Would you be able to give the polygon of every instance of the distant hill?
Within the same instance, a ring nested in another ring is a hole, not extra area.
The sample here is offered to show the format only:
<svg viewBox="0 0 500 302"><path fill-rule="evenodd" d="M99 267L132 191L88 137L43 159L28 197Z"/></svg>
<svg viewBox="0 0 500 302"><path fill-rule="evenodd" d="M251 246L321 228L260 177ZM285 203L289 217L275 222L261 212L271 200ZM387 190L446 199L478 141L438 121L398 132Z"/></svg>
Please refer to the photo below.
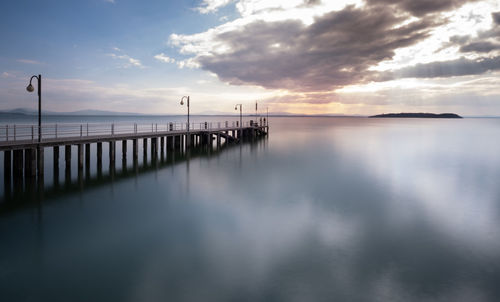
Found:
<svg viewBox="0 0 500 302"><path fill-rule="evenodd" d="M81 110L69 112L59 112L42 110L42 115L45 116L183 116L186 114L173 114L163 113L149 114L125 112L121 112L87 109L89 110ZM328 113L322 114L300 114L285 112L269 112L269 116L276 117L361 117L361 115L349 115ZM0 115L30 116L34 116L38 115L38 111L30 108L15 108L17 109L0 110ZM191 114L191 116L239 116L239 112L234 111L229 113L227 112L212 110L207 110L199 113ZM249 113L247 112L242 115L248 117L254 117L254 112ZM259 116L263 117L267 116L267 113L259 112Z"/></svg>
<svg viewBox="0 0 500 302"><path fill-rule="evenodd" d="M452 113L443 113L439 114L431 113L385 113L387 114L382 114L371 116L369 117L372 118L462 118L462 117L456 114Z"/></svg>
<svg viewBox="0 0 500 302"><path fill-rule="evenodd" d="M68 116L66 115L81 116L87 115L94 116L124 116L133 115L135 116L140 115L144 115L139 113L119 112L110 111L96 110L83 110L68 112L58 112L41 110L43 115L63 115ZM1 110L0 113L8 114L29 115L37 115L38 111L33 109L23 108L17 108L10 110Z"/></svg>

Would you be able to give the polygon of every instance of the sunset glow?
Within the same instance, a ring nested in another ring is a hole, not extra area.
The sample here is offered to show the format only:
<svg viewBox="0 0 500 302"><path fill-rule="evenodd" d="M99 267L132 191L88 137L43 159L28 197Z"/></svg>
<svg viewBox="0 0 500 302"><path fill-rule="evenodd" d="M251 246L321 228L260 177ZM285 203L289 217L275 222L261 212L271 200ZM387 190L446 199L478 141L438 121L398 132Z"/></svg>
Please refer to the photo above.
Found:
<svg viewBox="0 0 500 302"><path fill-rule="evenodd" d="M500 115L500 89L498 84L500 65L500 2L493 0L472 1L460 0L430 1L390 0L340 1L322 1L202 0L190 5L183 3L112 1L101 0L79 4L77 9L65 2L48 4L32 2L32 11L26 11L23 4L14 2L4 5L2 12L2 35L7 43L0 49L0 109L35 108L30 97L21 91L26 80L33 73L42 73L48 82L44 88L46 110L65 111L87 109L116 110L116 104L120 104L120 111L147 113L177 114L183 111L176 104L180 95L191 94L193 102L193 112L199 114L230 113L234 103L243 103L249 114L256 99L273 113L318 114L356 114L365 115L396 110L454 112L464 115ZM30 26L42 20L38 28Z"/></svg>

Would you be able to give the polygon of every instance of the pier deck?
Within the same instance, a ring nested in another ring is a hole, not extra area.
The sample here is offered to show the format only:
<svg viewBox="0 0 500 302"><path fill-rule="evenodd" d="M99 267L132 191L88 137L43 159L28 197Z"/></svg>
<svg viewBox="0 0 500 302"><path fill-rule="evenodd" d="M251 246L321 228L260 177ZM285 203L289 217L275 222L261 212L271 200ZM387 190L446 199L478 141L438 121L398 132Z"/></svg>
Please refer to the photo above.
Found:
<svg viewBox="0 0 500 302"><path fill-rule="evenodd" d="M164 150L173 151L183 150L197 146L219 147L223 144L237 143L243 139L251 139L268 134L269 126L265 123L256 124L251 121L241 125L237 122L209 123L189 124L169 123L164 125L154 124L141 125L111 124L65 124L43 125L41 131L42 137L38 138L38 127L33 125L0 125L0 149L4 154L4 179L6 191L10 191L11 182L19 184L25 179L30 183L36 178L39 183L43 183L44 171L44 149L53 148L53 164L54 174L58 174L60 146L64 146L64 157L67 174L71 168L72 146L77 146L76 151L79 173L85 167L88 171L91 160L91 144L97 144L96 153L98 169L102 167L102 143L108 143L110 171L114 170L116 155L116 141L122 141L122 159L126 159L128 141L132 141L132 157L135 163L138 159L139 149L138 140L143 139L142 150L145 157L149 146L152 159L158 158L159 149L163 155Z"/></svg>

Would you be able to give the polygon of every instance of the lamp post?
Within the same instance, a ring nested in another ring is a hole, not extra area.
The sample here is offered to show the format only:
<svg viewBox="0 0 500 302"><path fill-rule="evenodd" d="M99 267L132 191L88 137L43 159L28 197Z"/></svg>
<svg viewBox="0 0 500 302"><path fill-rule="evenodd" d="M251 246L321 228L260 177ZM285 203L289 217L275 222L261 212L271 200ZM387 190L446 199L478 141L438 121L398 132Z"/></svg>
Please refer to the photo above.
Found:
<svg viewBox="0 0 500 302"><path fill-rule="evenodd" d="M32 83L33 78L37 78L38 82L38 142L41 142L41 134L42 136L41 127L41 80L42 78L40 74L38 76L34 75L30 78L30 82L26 89L29 92L33 92L34 90Z"/></svg>
<svg viewBox="0 0 500 302"><path fill-rule="evenodd" d="M187 107L187 130L189 133L190 123L190 108L189 110L190 104L190 97L188 96L184 96L181 98L180 105L184 105L184 99L188 100L187 101L186 103Z"/></svg>
<svg viewBox="0 0 500 302"><path fill-rule="evenodd" d="M236 111L239 105L240 111L240 128L242 128L242 104L238 104L235 106L235 109Z"/></svg>
<svg viewBox="0 0 500 302"><path fill-rule="evenodd" d="M255 116L256 121L257 121L257 117L258 115L257 110L258 112L258 105L256 100L255 109L255 113L256 111Z"/></svg>
<svg viewBox="0 0 500 302"><path fill-rule="evenodd" d="M187 128L186 143L186 147L190 147L191 141L191 137L189 133L190 127L190 97L188 96L184 96L181 98L180 105L184 105L184 99L188 100L187 101L186 103L187 107Z"/></svg>

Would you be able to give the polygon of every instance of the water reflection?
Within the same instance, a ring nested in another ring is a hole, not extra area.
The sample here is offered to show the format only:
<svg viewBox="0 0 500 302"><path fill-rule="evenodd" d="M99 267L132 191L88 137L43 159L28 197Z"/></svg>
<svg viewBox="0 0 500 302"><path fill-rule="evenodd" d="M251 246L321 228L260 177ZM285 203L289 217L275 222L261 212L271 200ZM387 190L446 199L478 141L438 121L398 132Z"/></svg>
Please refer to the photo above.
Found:
<svg viewBox="0 0 500 302"><path fill-rule="evenodd" d="M0 250L0 291L6 300L28 300L33 296L39 300L208 301L497 301L500 296L498 285L500 281L500 216L498 188L493 186L500 166L497 156L500 145L477 141L475 146L469 146L468 141L484 133L489 137L500 128L480 122L448 126L439 123L376 121L357 119L286 119L274 122L272 138L252 144L241 144L210 156L174 156L166 166L151 167L143 173L128 166L125 172L118 169L113 180L105 173L106 185L92 185L84 181L84 190L80 192L78 186L63 196L46 196L41 209L43 221L37 221L37 207L28 207L5 213L0 220L0 238L3 244ZM473 194L475 207L470 207Z"/></svg>
<svg viewBox="0 0 500 302"><path fill-rule="evenodd" d="M241 157L241 149L243 144L252 144L252 142L246 141L241 144L235 145L222 144L218 147L200 145L195 147L189 148L172 150L168 152L161 152L155 156L153 153L150 161L146 160L148 152L144 152L144 157L141 163L135 157L133 161L132 167L128 167L127 152L123 152L120 169L118 171L115 162L109 162L109 167L107 173L103 173L102 164L96 166L97 171L96 175L92 175L90 167L90 161L85 161L85 169L78 169L76 179L72 179L71 165L67 165L64 171L65 175L64 183L62 187L59 182L59 166L58 161L53 161L53 183L49 186L44 186L43 177L41 182L37 182L36 177L28 178L14 178L15 182L14 187L14 195L10 191L10 177L5 178L5 190L0 202L0 215L17 209L21 209L27 206L40 206L45 199L49 200L66 195L93 189L99 187L104 187L116 182L130 178L135 178L142 174L154 171L177 164L186 163L187 178L189 178L189 164L190 160L202 157L220 156L227 148L239 148ZM186 191L189 192L189 182L187 182Z"/></svg>

